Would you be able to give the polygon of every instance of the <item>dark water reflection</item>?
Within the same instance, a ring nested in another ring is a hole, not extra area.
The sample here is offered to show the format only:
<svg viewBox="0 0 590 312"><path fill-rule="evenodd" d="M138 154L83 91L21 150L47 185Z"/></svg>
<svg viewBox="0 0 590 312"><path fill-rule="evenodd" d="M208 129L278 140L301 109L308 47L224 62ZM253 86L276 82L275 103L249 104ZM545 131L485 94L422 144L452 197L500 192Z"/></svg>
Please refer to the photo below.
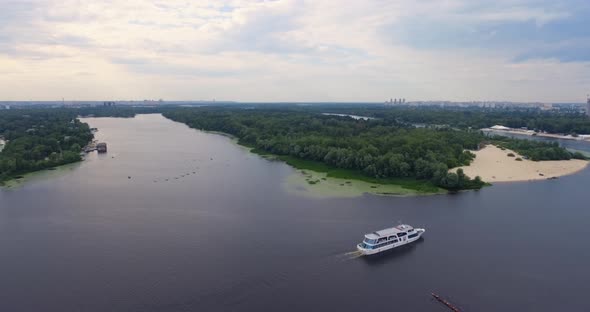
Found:
<svg viewBox="0 0 590 312"><path fill-rule="evenodd" d="M444 196L394 198L369 195L352 199L310 199L290 194L280 185L293 170L280 163L266 161L231 143L226 137L198 132L155 115L143 115L133 119L91 119L91 126L99 128L98 137L110 144L108 155L94 155L74 169L51 179L37 179L17 188L0 191L0 311L343 311L374 310L445 311L428 296L434 290L469 311L590 311L586 296L590 258L586 240L590 237L589 170L551 182L500 184L480 191ZM428 228L423 241L373 258L351 258L347 255L366 232L384 228L400 221Z"/></svg>
<svg viewBox="0 0 590 312"><path fill-rule="evenodd" d="M503 132L505 131L497 131L489 130L485 132L491 135L497 135L509 137L519 139L523 139L536 141L547 142L557 142L561 146L567 149L574 151L579 151L590 155L590 142L588 141L577 140L563 139L554 138L539 136L534 136L522 134Z"/></svg>

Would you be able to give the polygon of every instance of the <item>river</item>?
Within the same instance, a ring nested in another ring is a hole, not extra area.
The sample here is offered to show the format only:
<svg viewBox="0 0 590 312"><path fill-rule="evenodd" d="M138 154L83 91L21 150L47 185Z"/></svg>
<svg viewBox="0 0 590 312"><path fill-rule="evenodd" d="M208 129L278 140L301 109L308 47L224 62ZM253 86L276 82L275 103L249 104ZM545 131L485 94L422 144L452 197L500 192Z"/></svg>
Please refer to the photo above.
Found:
<svg viewBox="0 0 590 312"><path fill-rule="evenodd" d="M434 291L467 311L588 311L587 286L590 276L590 249L586 240L590 235L589 191L590 170L552 181L500 184L478 191L422 197L390 197L367 195L355 198L314 199L287 192L282 183L295 171L284 163L268 161L233 143L229 137L197 131L157 115L140 115L132 119L104 118L83 119L98 130L97 139L108 143L108 154L90 154L86 160L57 175L34 177L22 185L0 190L0 311L378 311L393 310L420 311L446 311L429 296ZM347 255L366 234L401 222L427 228L423 241L378 256L354 258Z"/></svg>
<svg viewBox="0 0 590 312"><path fill-rule="evenodd" d="M523 134L513 133L502 131L489 130L485 130L484 133L491 135L496 135L510 137L512 138L529 140L545 142L556 142L561 146L571 151L575 151L580 152L590 157L590 141L575 140L554 138L539 136L535 136Z"/></svg>

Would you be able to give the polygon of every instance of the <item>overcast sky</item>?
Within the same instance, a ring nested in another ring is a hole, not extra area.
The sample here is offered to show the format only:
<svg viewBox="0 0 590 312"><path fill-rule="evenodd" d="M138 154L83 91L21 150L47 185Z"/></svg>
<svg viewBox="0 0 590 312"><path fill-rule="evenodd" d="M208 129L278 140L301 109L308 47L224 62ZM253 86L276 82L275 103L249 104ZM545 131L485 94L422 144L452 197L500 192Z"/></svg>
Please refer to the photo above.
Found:
<svg viewBox="0 0 590 312"><path fill-rule="evenodd" d="M410 100L496 100L560 102L583 102L590 91L590 0L498 0L488 1L466 0L308 0L246 1L169 0L155 1L134 0L118 1L74 0L0 0L0 100L78 100L145 99L190 100L207 99L251 101L383 101L392 97Z"/></svg>

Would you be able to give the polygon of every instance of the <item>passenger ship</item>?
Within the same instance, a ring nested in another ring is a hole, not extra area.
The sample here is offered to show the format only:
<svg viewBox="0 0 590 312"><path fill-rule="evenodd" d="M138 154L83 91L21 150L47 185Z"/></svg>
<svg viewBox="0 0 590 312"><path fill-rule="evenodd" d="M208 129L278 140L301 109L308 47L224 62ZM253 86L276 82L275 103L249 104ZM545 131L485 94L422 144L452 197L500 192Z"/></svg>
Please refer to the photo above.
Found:
<svg viewBox="0 0 590 312"><path fill-rule="evenodd" d="M411 243L419 239L425 231L425 229L419 228L414 228L409 225L403 224L391 228L385 229L368 234L366 234L363 242L357 245L357 249L364 255L371 255Z"/></svg>

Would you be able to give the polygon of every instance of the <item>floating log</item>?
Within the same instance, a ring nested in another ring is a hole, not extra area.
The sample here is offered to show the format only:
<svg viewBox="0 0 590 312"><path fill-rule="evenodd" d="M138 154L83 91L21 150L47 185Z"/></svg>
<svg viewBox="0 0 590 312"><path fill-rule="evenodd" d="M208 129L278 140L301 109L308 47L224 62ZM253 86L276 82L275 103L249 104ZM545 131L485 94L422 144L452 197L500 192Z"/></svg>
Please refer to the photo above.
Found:
<svg viewBox="0 0 590 312"><path fill-rule="evenodd" d="M460 310L449 302L440 296L434 293L431 293L432 296L438 301L443 304L452 311L456 312L460 312Z"/></svg>

